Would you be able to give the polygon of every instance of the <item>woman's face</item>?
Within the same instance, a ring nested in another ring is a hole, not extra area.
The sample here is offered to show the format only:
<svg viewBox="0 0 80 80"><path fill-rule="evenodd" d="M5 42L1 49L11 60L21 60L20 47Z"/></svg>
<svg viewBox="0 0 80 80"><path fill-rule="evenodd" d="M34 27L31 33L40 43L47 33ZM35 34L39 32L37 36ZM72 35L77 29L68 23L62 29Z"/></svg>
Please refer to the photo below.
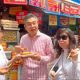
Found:
<svg viewBox="0 0 80 80"><path fill-rule="evenodd" d="M69 46L69 38L67 34L66 33L62 33L62 35L61 33L58 39L59 46L63 49L67 49Z"/></svg>

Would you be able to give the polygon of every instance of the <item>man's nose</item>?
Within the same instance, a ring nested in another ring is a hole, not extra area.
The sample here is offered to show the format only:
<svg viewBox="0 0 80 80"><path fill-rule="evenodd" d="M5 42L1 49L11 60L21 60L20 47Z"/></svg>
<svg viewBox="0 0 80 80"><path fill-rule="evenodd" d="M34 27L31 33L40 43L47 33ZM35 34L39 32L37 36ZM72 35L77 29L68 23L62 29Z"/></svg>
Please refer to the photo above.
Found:
<svg viewBox="0 0 80 80"><path fill-rule="evenodd" d="M34 27L34 24L31 24L31 27Z"/></svg>

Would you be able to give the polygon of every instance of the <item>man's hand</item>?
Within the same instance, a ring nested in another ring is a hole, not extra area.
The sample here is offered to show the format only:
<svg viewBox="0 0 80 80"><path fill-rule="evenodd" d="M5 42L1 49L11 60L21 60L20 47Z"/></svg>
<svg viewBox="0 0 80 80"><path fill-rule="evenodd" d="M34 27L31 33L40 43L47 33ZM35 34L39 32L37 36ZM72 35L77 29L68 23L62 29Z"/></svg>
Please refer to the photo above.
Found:
<svg viewBox="0 0 80 80"><path fill-rule="evenodd" d="M32 58L34 60L40 61L41 60L41 56L37 53L33 54L29 57Z"/></svg>
<svg viewBox="0 0 80 80"><path fill-rule="evenodd" d="M40 61L41 60L41 56L37 53L34 54L32 53L33 54L21 55L22 58L30 58L34 60Z"/></svg>

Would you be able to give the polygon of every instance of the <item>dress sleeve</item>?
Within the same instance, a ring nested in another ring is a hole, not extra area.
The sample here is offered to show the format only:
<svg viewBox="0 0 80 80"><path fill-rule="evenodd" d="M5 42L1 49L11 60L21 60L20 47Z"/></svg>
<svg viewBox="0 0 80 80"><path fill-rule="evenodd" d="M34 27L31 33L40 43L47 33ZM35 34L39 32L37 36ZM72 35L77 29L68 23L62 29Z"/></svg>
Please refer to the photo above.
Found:
<svg viewBox="0 0 80 80"><path fill-rule="evenodd" d="M78 51L78 58L76 62L73 63L76 65L76 72L78 79L79 80L80 80L80 48Z"/></svg>
<svg viewBox="0 0 80 80"><path fill-rule="evenodd" d="M78 57L76 61L71 60L73 64L72 66L74 73L72 74L75 74L76 79L79 80L80 80L80 50L78 48L77 51Z"/></svg>

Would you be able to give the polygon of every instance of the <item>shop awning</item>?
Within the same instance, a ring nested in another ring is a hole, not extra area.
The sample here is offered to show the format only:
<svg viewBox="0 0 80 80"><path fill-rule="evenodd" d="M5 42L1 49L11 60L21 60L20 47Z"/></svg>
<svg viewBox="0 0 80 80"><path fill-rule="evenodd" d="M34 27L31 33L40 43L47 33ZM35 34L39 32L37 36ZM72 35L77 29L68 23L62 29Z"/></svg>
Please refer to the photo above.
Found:
<svg viewBox="0 0 80 80"><path fill-rule="evenodd" d="M64 0L70 2L74 4L80 5L80 0Z"/></svg>
<svg viewBox="0 0 80 80"><path fill-rule="evenodd" d="M28 1L26 0L3 0L3 3L6 4L16 4L19 5L17 4L22 5L27 5Z"/></svg>
<svg viewBox="0 0 80 80"><path fill-rule="evenodd" d="M53 12L45 10L42 11L48 14L57 15L68 17L76 18L80 18L80 16L76 15L71 15L62 13L58 12L60 13L56 12Z"/></svg>

